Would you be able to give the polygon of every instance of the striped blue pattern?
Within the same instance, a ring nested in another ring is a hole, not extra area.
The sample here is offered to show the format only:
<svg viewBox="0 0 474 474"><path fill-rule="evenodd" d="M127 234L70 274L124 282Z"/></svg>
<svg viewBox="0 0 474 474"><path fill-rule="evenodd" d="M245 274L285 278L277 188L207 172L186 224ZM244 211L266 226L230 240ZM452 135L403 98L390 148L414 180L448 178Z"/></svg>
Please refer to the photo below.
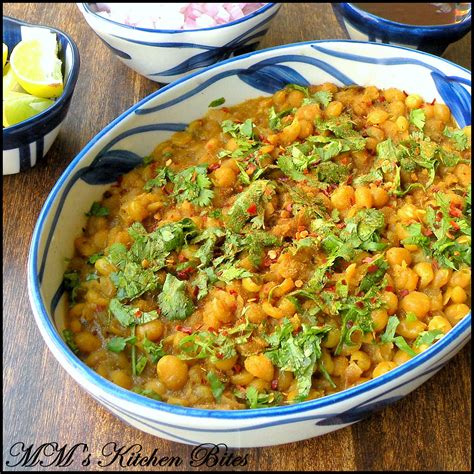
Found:
<svg viewBox="0 0 474 474"><path fill-rule="evenodd" d="M334 395L293 405L246 411L214 411L169 405L125 390L104 379L81 362L68 348L56 330L54 319L60 319L61 275L51 272L68 247L52 249L57 226L68 227L68 222L76 221L81 209L87 210L93 198L99 198L108 183L143 161L142 157L175 131L184 129L183 116L189 122L203 115L211 99L224 96L228 105L259 95L272 93L290 80L301 85L329 81L343 85L354 84L367 85L373 83L379 87L399 87L409 91L419 90L448 104L459 123L470 123L470 72L432 55L397 47L347 41L321 41L279 47L231 59L165 87L136 104L99 133L71 163L54 187L43 208L34 232L28 266L28 286L35 317L42 334L53 353L66 370L104 406L132 426L174 441L192 444L216 440L234 447L279 444L315 436L353 423L386 405L397 401L439 370L470 338L470 314L433 346L401 366L380 377Z"/></svg>

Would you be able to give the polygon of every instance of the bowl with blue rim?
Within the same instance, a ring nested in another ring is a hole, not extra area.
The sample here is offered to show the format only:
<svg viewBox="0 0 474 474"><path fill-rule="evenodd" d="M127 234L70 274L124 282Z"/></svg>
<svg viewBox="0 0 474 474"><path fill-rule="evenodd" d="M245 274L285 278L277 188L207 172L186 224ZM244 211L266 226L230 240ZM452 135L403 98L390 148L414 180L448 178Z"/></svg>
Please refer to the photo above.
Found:
<svg viewBox="0 0 474 474"><path fill-rule="evenodd" d="M186 75L223 60L255 50L281 7L280 3L268 3L239 19L212 27L182 30L141 28L123 24L98 14L96 4L90 3L77 3L78 8L91 28L118 59L138 73L159 84L167 84Z"/></svg>
<svg viewBox="0 0 474 474"><path fill-rule="evenodd" d="M189 123L203 116L214 99L223 97L229 107L257 97L270 96L290 83L305 86L330 82L340 86L375 86L381 89L394 88L420 94L428 103L434 100L448 105L459 127L469 126L471 122L471 76L469 71L442 58L410 49L374 43L342 40L326 40L280 46L229 59L164 87L140 101L109 124L76 156L54 186L41 211L32 237L27 271L29 296L35 319L43 338L53 355L67 372L95 400L129 425L161 438L185 444L224 443L230 447L257 447L282 444L311 438L348 426L401 399L435 374L471 339L471 313L466 314L449 332L425 350L387 373L342 391L319 398L287 405L245 410L212 410L167 404L122 388L101 376L78 358L62 337L68 307L63 275L67 267L66 258L72 257L73 242L87 221L85 216L93 201L99 201L108 187L120 181L122 175L141 165L158 144L170 138L173 133L185 130Z"/></svg>
<svg viewBox="0 0 474 474"><path fill-rule="evenodd" d="M456 5L455 21L449 24L421 25L408 24L390 20L374 14L361 8L355 3L332 3L332 7L339 22L350 38L354 40L369 41L408 47L441 56L449 45L463 38L471 30L471 3L449 4L429 4L434 5ZM386 3L387 7L393 8L393 4Z"/></svg>
<svg viewBox="0 0 474 474"><path fill-rule="evenodd" d="M50 27L28 23L11 17L3 16L3 41L8 47L9 53L22 39L29 38L39 30L45 30L56 34L56 38L59 44L58 56L62 63L62 74L64 82L64 91L54 102L51 106L34 116L17 124L3 128L3 175L14 174L28 170L45 157L59 133L61 126L67 115L79 73L80 63L79 51L73 39L63 31Z"/></svg>

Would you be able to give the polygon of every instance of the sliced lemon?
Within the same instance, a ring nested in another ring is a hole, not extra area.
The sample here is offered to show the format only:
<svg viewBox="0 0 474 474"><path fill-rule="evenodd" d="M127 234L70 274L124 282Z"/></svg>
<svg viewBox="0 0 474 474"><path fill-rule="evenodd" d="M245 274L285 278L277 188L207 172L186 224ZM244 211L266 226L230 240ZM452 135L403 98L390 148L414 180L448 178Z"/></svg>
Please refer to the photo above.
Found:
<svg viewBox="0 0 474 474"><path fill-rule="evenodd" d="M63 80L61 70L61 62L57 56L57 42L49 39L37 39L24 40L17 44L13 50L10 57L10 64L18 82L23 88L27 92L35 96L45 98L59 97L63 91Z"/></svg>
<svg viewBox="0 0 474 474"><path fill-rule="evenodd" d="M3 43L3 67L5 67L8 57L8 47L7 45Z"/></svg>
<svg viewBox="0 0 474 474"><path fill-rule="evenodd" d="M20 92L25 93L26 91L20 86L12 69L11 68L10 64L7 64L3 70L3 96L6 92L11 91Z"/></svg>
<svg viewBox="0 0 474 474"><path fill-rule="evenodd" d="M54 101L49 99L35 97L29 94L9 91L4 93L3 100L3 126L8 127L14 125L30 118L38 114L54 104Z"/></svg>

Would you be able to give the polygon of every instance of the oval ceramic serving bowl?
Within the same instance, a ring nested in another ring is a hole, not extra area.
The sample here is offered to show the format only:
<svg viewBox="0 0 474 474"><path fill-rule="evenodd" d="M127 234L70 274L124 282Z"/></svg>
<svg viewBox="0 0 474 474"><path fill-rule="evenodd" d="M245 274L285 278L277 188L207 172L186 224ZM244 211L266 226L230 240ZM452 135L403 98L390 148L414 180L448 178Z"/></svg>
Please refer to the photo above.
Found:
<svg viewBox="0 0 474 474"><path fill-rule="evenodd" d="M380 88L394 87L423 95L425 99L448 103L460 127L471 123L470 72L443 59L412 50L379 44L345 41L321 41L283 46L231 59L166 87L144 99L112 122L87 145L67 168L49 195L41 213L33 235L28 266L29 295L37 324L52 353L72 377L100 403L127 423L144 431L169 440L192 444L207 443L225 443L231 447L257 447L292 442L324 434L360 420L374 411L405 396L434 374L467 343L470 337L471 314L467 315L444 337L424 352L386 374L337 394L289 406L240 411L214 411L169 405L120 388L92 371L71 352L60 335L66 310L64 291L61 283L66 264L64 258L73 255L73 239L79 234L85 222L84 213L120 175L132 169L162 141L166 139L175 131L184 129L187 123L204 115L213 99L224 96L228 105L237 104L247 99L270 94L290 83L305 85L329 81L341 85L375 85Z"/></svg>
<svg viewBox="0 0 474 474"><path fill-rule="evenodd" d="M252 13L238 20L214 27L191 30L160 30L132 27L103 17L94 12L89 3L77 3L78 7L89 25L99 37L124 64L153 81L166 84L205 67L233 56L253 51L268 30L271 22L282 6L277 3L269 3Z"/></svg>
<svg viewBox="0 0 474 474"><path fill-rule="evenodd" d="M3 16L3 41L8 47L10 53L16 44L31 35L31 31L39 29L54 32L60 44L59 57L62 62L62 70L64 81L64 89L63 93L52 106L31 118L15 125L3 129L3 175L14 174L28 169L33 166L46 155L57 136L63 122L66 117L79 73L80 61L79 53L76 45L70 36L63 32L54 28L31 24L12 18Z"/></svg>
<svg viewBox="0 0 474 474"><path fill-rule="evenodd" d="M404 24L388 20L367 12L350 3L332 3L333 9L341 25L346 31L351 39L378 42L403 46L439 55L443 53L450 44L459 40L471 30L471 3L456 4L462 5L464 9L460 15L459 23L444 25L419 26Z"/></svg>

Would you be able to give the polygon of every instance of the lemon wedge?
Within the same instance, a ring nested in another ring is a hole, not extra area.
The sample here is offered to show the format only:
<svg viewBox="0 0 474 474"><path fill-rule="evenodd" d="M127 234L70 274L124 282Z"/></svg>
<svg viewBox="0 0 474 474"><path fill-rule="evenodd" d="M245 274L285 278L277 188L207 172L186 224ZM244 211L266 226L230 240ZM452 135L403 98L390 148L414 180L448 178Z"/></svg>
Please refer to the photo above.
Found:
<svg viewBox="0 0 474 474"><path fill-rule="evenodd" d="M8 47L7 45L3 43L3 67L5 67L8 57Z"/></svg>
<svg viewBox="0 0 474 474"><path fill-rule="evenodd" d="M30 118L38 114L54 104L53 100L42 98L32 96L32 95L19 92L7 91L3 95L3 126L8 127L14 125Z"/></svg>
<svg viewBox="0 0 474 474"><path fill-rule="evenodd" d="M57 44L56 40L52 41L49 39L39 38L37 39L24 40L17 44L13 50L10 57L10 64L18 82L24 90L33 95L42 98L48 98L59 97L63 91L63 80L61 70L61 62L57 56Z"/></svg>
<svg viewBox="0 0 474 474"><path fill-rule="evenodd" d="M26 92L19 84L11 68L10 64L7 64L3 70L3 94L5 95L6 92L12 91L25 93Z"/></svg>

